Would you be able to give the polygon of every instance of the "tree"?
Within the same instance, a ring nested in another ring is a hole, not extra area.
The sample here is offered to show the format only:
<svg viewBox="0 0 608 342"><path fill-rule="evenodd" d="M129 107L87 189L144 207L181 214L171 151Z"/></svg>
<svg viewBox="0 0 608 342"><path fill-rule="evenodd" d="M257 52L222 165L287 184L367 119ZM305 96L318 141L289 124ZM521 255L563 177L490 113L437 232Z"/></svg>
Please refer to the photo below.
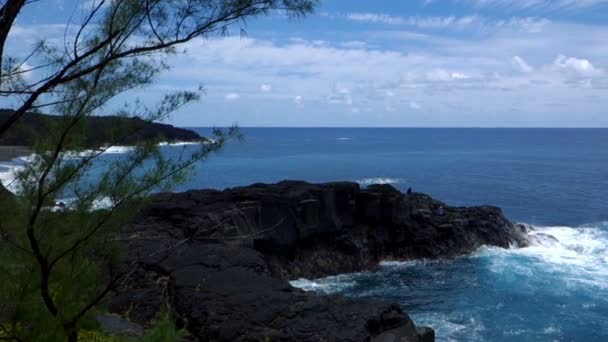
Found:
<svg viewBox="0 0 608 342"><path fill-rule="evenodd" d="M162 120L179 108L199 98L203 90L181 91L167 94L154 105L136 100L128 101L119 109L108 105L117 95L150 86L161 72L169 69L161 58L176 53L179 46L194 39L226 34L230 28L244 29L247 19L277 11L291 17L304 16L312 11L318 0L98 0L86 3L86 10L78 24L68 23L62 45L41 41L23 56L5 56L6 44L16 19L38 0L4 0L0 7L0 94L18 104L6 122L0 123L0 137L32 111L42 110L59 115L59 119L43 123L46 134L35 136L34 157L17 175L18 197L0 196L0 273L4 276L0 288L0 339L19 341L40 340L78 340L79 329L92 323L91 312L102 303L114 286L128 275L129 268L121 264L115 238L122 230L127 220L142 204L149 193L170 188L185 177L192 166L223 146L227 140L238 136L238 129L215 130L213 140L203 141L195 151L186 150L176 159L167 158L160 151L156 141L141 141L127 157L107 165L102 174L97 174L96 162L104 152L150 122ZM93 146L84 145L87 120L91 115L102 112L141 120L138 127L116 125L109 141ZM51 210L57 199L72 197L67 210ZM39 76L35 81L22 76L33 72ZM100 201L106 202L102 210L95 208ZM93 174L95 182L84 182Z"/></svg>

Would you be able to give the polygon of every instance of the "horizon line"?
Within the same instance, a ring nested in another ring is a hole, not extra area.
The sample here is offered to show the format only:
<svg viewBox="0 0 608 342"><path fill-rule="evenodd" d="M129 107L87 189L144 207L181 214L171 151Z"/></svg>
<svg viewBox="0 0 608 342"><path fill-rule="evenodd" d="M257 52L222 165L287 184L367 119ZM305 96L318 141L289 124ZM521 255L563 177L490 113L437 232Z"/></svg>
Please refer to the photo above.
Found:
<svg viewBox="0 0 608 342"><path fill-rule="evenodd" d="M589 127L585 126L577 127L571 127L557 126L553 127L533 126L523 126L521 127L505 126L433 126L236 126L240 128L265 128L288 129L300 128L317 129L333 129L337 128L360 129L608 129L608 126L604 127ZM180 126L174 125L175 127L186 128L227 128L232 126Z"/></svg>

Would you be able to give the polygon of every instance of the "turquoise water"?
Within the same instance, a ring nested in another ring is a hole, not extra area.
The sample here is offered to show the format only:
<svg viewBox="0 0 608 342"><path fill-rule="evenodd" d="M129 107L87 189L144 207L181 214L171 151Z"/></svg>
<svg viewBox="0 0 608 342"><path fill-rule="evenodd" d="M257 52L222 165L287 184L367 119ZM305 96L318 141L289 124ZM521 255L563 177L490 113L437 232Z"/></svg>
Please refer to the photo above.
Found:
<svg viewBox="0 0 608 342"><path fill-rule="evenodd" d="M274 182L285 179L302 179L314 182L349 180L365 185L378 182L389 183L403 190L410 186L453 205L493 204L502 207L510 219L535 225L536 232L554 235L560 242L540 239L534 247L520 250L484 248L470 256L452 260L385 263L376 271L312 280L297 280L294 285L311 290L360 297L381 297L397 301L411 314L416 323L436 327L439 341L608 341L608 169L608 129L442 129L244 128L245 143L230 143L225 150L197 166L191 180L177 189L233 187L258 182ZM166 154L178 154L184 147L162 147ZM123 154L105 154L104 159L122 158ZM201 134L208 134L210 129L198 128ZM0 174L0 181L8 178Z"/></svg>

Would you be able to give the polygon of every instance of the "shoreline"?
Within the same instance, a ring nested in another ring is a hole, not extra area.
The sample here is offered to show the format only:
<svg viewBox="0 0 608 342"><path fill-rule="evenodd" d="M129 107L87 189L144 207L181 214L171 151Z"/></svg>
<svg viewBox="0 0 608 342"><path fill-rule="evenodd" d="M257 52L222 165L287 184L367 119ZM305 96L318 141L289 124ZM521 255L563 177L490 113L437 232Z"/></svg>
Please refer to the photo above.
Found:
<svg viewBox="0 0 608 342"><path fill-rule="evenodd" d="M11 193L16 195L16 190L14 186L14 172L24 165L25 161L23 159L33 154L31 149L25 146L0 146L0 185L2 189L5 189Z"/></svg>
<svg viewBox="0 0 608 342"><path fill-rule="evenodd" d="M0 163L11 162L18 158L30 155L32 154L32 150L26 146L0 146Z"/></svg>
<svg viewBox="0 0 608 342"><path fill-rule="evenodd" d="M22 166L26 161L23 159L33 155L33 150L27 146L7 145L0 145L0 185L13 193L15 193L11 188L11 179L10 179L12 172ZM210 143L205 137L202 141L177 141L171 140L162 142L158 144L158 147L168 147L185 146ZM135 147L132 145L116 145L107 149L103 154L123 154L132 151ZM88 150L84 153L91 152L91 150Z"/></svg>

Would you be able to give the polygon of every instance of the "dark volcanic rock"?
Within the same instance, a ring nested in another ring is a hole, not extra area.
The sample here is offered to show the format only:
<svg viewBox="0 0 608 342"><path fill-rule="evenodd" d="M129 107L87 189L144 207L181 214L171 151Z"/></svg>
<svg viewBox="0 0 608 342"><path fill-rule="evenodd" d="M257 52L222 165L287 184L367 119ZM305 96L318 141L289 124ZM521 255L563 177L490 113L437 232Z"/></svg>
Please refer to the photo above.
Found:
<svg viewBox="0 0 608 342"><path fill-rule="evenodd" d="M126 118L114 116L92 116L87 118L83 133L85 147L95 147L116 141L116 145L133 145L139 142L146 141L161 140L170 142L183 141L199 141L203 138L193 131L175 127L171 125L158 123L149 123L137 118ZM33 146L33 139L37 134L41 134L60 121L60 116L47 115L34 113L26 113L15 126L0 137L0 145L11 146ZM0 109L0 123L4 122L14 111L6 109Z"/></svg>
<svg viewBox="0 0 608 342"><path fill-rule="evenodd" d="M137 229L148 230L152 227L161 227L173 236L186 237L195 235L198 241L230 243L252 248L262 253L273 275L285 279L312 278L367 269L375 265L382 259L403 259L453 257L471 252L484 245L504 247L528 245L525 234L504 217L500 208L490 206L468 207L450 207L423 194L416 193L405 195L389 185L379 185L361 189L357 183L344 182L340 183L314 184L295 181L287 181L271 185L259 184L222 191L204 190L173 194L159 194L136 222Z"/></svg>
<svg viewBox="0 0 608 342"><path fill-rule="evenodd" d="M470 252L485 244L508 248L512 245L524 246L528 243L523 231L505 218L499 208L488 206L465 208L450 207L423 194L404 195L390 186L374 186L361 190L358 184L348 182L320 184L288 181L270 185L260 184L222 191L204 190L173 194L158 194L135 221L125 243L127 262L139 261L132 280L118 291L110 308L119 313L132 312L131 319L145 324L153 320L164 303L169 303L179 321L198 339L208 341L257 341L265 339L287 341L433 341L433 330L417 329L407 315L395 304L371 300L364 301L304 292L289 285L288 280L302 277L309 278L369 269L384 259L403 259L451 257Z"/></svg>

